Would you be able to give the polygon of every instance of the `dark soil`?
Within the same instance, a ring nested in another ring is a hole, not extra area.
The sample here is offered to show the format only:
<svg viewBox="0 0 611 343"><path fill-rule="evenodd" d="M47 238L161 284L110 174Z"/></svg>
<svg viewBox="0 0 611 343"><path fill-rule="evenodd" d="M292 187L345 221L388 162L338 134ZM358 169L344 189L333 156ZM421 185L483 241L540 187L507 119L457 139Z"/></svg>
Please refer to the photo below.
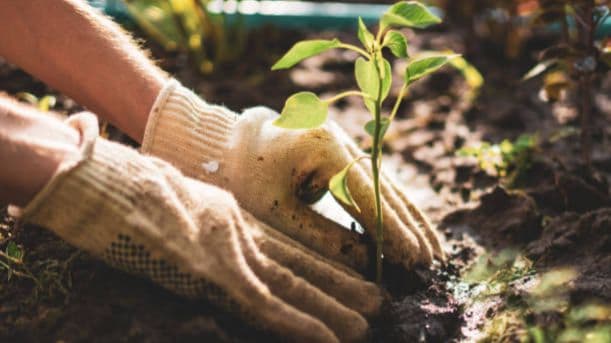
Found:
<svg viewBox="0 0 611 343"><path fill-rule="evenodd" d="M395 171L412 196L439 225L449 257L446 265L429 270L403 271L388 265L386 285L394 298L372 325L372 342L441 342L477 340L485 324L509 307L503 297L476 299L459 290L464 272L481 255L493 255L511 247L530 259L535 276L558 267L574 267L579 274L568 288L572 305L594 299L606 303L611 303L611 203L608 182L611 176L611 155L607 143L611 117L611 77L603 78L596 100L593 169L586 168L580 163L578 135L540 144L531 167L522 174L512 190L479 168L473 159L455 156L456 149L483 140L513 139L524 132L549 137L566 124L576 123L575 112L569 102L550 105L538 99L538 82L519 83L520 76L534 63L531 57L546 37L535 37L525 43L523 53L513 59L506 58L492 41L478 40L467 31L443 30L438 32L408 33L411 50L451 48L464 54L485 76L486 85L474 102L468 98L468 86L458 72L448 69L415 84L388 136L385 146L387 169ZM171 294L150 283L112 269L69 246L44 229L20 225L4 214L0 226L0 246L3 250L11 240L25 250L24 265L15 267L22 275L3 273L0 283L0 341L100 341L107 342L135 341L156 342L179 341L257 341L270 339L204 303L193 303ZM163 68L202 94L204 98L236 110L263 104L280 110L287 96L299 90L310 90L323 95L354 87L351 64L354 54L334 51L309 60L290 72L269 72L269 67L293 42L305 37L330 37L338 35L345 41L353 40L348 33L282 32L266 27L251 34L247 48L248 57L219 67L214 75L201 76L193 71L184 55L170 55L150 46ZM365 148L370 144L362 133L362 124L369 119L359 100L349 99L332 108L332 116ZM38 95L58 93L14 67L0 62L0 89L10 94L26 91ZM56 110L70 114L82 109L71 100L59 94ZM527 287L533 275L513 281L511 288ZM112 139L129 141L115 130L110 130Z"/></svg>

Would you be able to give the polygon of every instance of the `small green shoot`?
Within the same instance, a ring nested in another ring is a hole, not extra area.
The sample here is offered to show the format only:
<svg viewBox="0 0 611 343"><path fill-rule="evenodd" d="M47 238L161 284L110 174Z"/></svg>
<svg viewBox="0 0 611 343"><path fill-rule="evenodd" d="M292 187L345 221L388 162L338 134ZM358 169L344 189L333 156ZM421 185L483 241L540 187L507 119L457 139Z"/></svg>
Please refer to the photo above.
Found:
<svg viewBox="0 0 611 343"><path fill-rule="evenodd" d="M525 134L518 137L514 142L507 139L498 144L494 144L489 142L483 142L477 146L464 147L458 150L456 154L459 156L468 156L476 158L479 168L483 170L490 175L506 179L508 185L514 184L532 165L534 157L539 145L539 140L537 135L531 135Z"/></svg>
<svg viewBox="0 0 611 343"><path fill-rule="evenodd" d="M53 108L56 104L56 97L51 95L46 95L40 98L30 93L26 92L21 92L16 94L17 98L30 104L36 107L43 112L47 112Z"/></svg>
<svg viewBox="0 0 611 343"><path fill-rule="evenodd" d="M18 246L15 242L9 241L5 248L4 252L0 251L0 269L5 269L7 272L7 277L9 281L14 274L20 274L15 267L22 264L23 260L24 252L22 248Z"/></svg>
<svg viewBox="0 0 611 343"><path fill-rule="evenodd" d="M362 47L341 42L339 39L325 40L309 40L296 43L280 60L273 65L272 70L277 70L290 68L305 59L329 50L338 48L356 51L359 56L354 63L354 73L358 90L350 90L326 100L322 100L312 93L306 92L298 93L288 98L281 113L281 117L275 122L277 126L294 129L310 129L322 125L327 117L328 105L342 98L355 95L361 97L372 118L365 126L366 132L374 138L370 157L373 177L373 186L375 198L376 220L376 278L379 284L382 276L382 249L384 238L379 179L381 162L381 147L384 136L396 114L409 86L414 82L436 71L460 56L451 52L436 52L407 60L407 68L401 72L403 76L401 89L390 113L382 114L382 105L390 93L393 73L390 62L383 56L383 50L388 49L394 57L402 59L408 58L407 48L408 44L406 37L395 28L424 28L442 22L427 7L416 1L401 1L391 6L381 17L376 35L370 32L362 20L358 20L357 35ZM358 206L350 194L347 181L352 167L356 161L353 161L330 179L329 188L332 194L341 202L358 210Z"/></svg>

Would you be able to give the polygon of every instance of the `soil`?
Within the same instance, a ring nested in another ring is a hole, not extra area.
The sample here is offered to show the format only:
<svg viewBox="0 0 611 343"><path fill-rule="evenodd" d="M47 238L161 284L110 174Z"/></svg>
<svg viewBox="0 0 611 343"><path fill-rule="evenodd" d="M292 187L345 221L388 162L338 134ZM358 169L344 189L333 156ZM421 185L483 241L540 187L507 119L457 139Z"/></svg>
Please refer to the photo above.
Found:
<svg viewBox="0 0 611 343"><path fill-rule="evenodd" d="M429 214L444 237L449 262L434 268L405 271L387 265L385 285L392 295L381 316L372 323L372 342L454 342L479 340L485 336L486 324L510 307L506 296L473 297L471 283L463 292L465 271L483 256L493 256L512 248L533 263L529 275L513 280L509 288L518 292L544 273L558 267L572 267L579 272L575 280L566 286L572 306L593 300L611 304L611 200L608 182L611 177L611 152L607 150L611 116L611 77L605 75L596 94L593 166L587 169L580 161L578 136L569 136L556 140L547 140L567 125L577 125L576 114L569 101L551 104L539 100L537 81L520 83L521 76L534 64L533 55L549 38L537 36L526 41L522 52L510 60L502 52L498 42L474 37L471 31L445 27L433 32L408 32L411 51L450 48L461 53L485 75L486 84L476 99L469 98L469 87L459 73L448 68L414 85L385 142L385 165L407 188L414 201ZM20 275L3 272L0 282L0 341L87 341L114 342L131 341L157 342L176 341L270 341L268 337L205 303L189 302L145 281L109 268L87 254L74 249L44 229L16 223L4 212L0 224L0 249L14 242L25 251L24 265L16 268ZM260 104L279 110L290 93L307 89L324 96L353 87L352 52L333 51L309 60L290 72L269 72L269 66L297 40L308 37L339 37L346 42L355 41L348 32L283 32L269 27L251 33L246 48L249 57L219 66L212 75L201 76L190 67L184 54L168 54L153 45L149 46L163 68L209 100L239 110ZM475 159L457 156L456 149L485 140L516 139L521 133L538 133L541 139L531 165L511 187L479 168ZM78 104L5 62L0 62L0 90L12 95L25 91L38 95L55 94L59 100L54 109L69 115L82 109ZM331 114L365 149L370 144L362 132L362 124L370 119L358 99L348 99L332 107ZM129 143L126 137L111 127L110 138ZM391 93L391 101L399 91L396 84ZM548 316L546 320L558 323L560 319Z"/></svg>

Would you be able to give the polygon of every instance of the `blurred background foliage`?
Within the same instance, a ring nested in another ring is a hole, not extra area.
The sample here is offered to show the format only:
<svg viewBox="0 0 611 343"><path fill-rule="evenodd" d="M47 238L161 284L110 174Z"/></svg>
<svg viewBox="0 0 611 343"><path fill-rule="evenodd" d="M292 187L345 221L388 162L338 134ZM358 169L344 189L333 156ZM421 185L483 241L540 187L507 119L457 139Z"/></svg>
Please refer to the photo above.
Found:
<svg viewBox="0 0 611 343"><path fill-rule="evenodd" d="M245 33L239 19L229 25L222 14L215 14L208 11L209 0L123 0L130 15L142 30L152 39L169 51L177 51L186 52L199 71L205 74L213 72L215 64L232 60L238 57L243 50ZM233 0L236 5L240 2Z"/></svg>

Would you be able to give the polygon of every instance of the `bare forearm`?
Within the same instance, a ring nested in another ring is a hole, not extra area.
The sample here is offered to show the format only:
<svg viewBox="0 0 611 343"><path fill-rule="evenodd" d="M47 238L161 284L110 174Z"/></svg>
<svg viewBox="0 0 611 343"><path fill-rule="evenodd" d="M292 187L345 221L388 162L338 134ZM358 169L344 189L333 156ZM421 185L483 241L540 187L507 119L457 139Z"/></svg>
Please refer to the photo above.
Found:
<svg viewBox="0 0 611 343"><path fill-rule="evenodd" d="M137 141L141 141L148 113L158 93L166 79L164 72L154 65L121 28L110 20L99 14L81 1L73 0L8 0L0 2L0 55L55 88L65 93L92 111L116 125Z"/></svg>

